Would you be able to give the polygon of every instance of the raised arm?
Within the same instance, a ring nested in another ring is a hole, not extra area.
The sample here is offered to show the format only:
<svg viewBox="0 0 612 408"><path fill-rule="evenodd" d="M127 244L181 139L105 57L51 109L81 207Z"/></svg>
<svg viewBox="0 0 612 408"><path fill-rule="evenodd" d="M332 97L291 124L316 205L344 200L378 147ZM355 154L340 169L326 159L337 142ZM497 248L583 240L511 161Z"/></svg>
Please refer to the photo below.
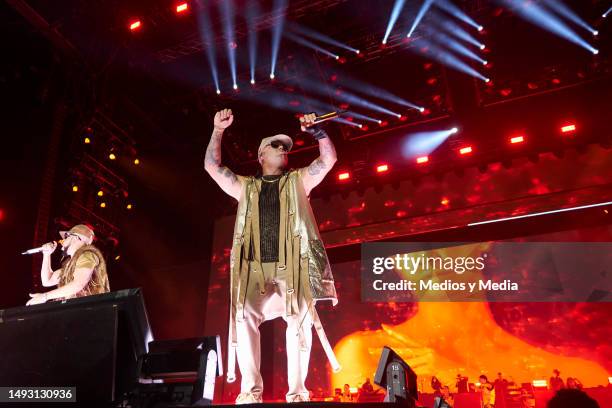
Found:
<svg viewBox="0 0 612 408"><path fill-rule="evenodd" d="M337 160L336 150L332 141L324 130L319 128L312 128L315 114L308 114L300 118L302 130L306 131L318 140L319 148L319 156L308 166L300 169L301 178L307 195L310 195L311 190L318 185L332 168Z"/></svg>
<svg viewBox="0 0 612 408"><path fill-rule="evenodd" d="M221 164L221 143L224 130L232 124L233 120L233 115L231 109L225 109L216 113L214 119L214 129L209 143L206 150L204 164L205 169L213 179L221 188L225 192L239 201L242 191L242 178L233 173L230 169Z"/></svg>
<svg viewBox="0 0 612 408"><path fill-rule="evenodd" d="M55 250L57 246L57 242L51 242L43 245L43 259L41 267L41 280L42 286L47 287L54 286L59 283L59 274L61 270L53 271L51 267L51 255Z"/></svg>

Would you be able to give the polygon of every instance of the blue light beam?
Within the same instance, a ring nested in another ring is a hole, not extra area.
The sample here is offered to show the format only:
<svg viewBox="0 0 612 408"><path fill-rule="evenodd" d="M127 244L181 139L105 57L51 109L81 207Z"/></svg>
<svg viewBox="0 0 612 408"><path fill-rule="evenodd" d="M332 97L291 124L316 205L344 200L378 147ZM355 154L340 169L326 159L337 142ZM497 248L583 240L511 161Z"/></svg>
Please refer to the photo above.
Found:
<svg viewBox="0 0 612 408"><path fill-rule="evenodd" d="M582 39L571 29L557 17L536 3L513 0L501 0L524 19L565 39L588 50L594 54L599 53L596 49Z"/></svg>
<svg viewBox="0 0 612 408"><path fill-rule="evenodd" d="M284 36L290 40L305 47L309 48L338 60L339 56L327 50L308 40L289 32L285 32Z"/></svg>
<svg viewBox="0 0 612 408"><path fill-rule="evenodd" d="M436 5L458 19L475 28L480 31L484 28L480 24L476 23L473 19L466 14L458 7L454 4L448 0L436 0Z"/></svg>
<svg viewBox="0 0 612 408"><path fill-rule="evenodd" d="M315 31L307 27L301 26L292 22L288 28L295 32L299 34L324 43L330 45L358 54L359 50L341 42L330 37Z"/></svg>
<svg viewBox="0 0 612 408"><path fill-rule="evenodd" d="M277 19L277 23L272 27L272 45L270 78L274 80L276 68L276 64L282 36L284 23L286 12L288 0L274 0L273 9Z"/></svg>
<svg viewBox="0 0 612 408"><path fill-rule="evenodd" d="M235 38L234 19L235 21L235 9L233 0L223 0L220 6L222 11L223 19L223 28L226 44L228 58L234 90L237 89L236 60L236 48L237 46Z"/></svg>
<svg viewBox="0 0 612 408"><path fill-rule="evenodd" d="M206 54L214 84L216 89L217 94L220 94L220 90L217 66L216 57L216 53L214 35L213 35L211 22L209 16L210 7L206 7L206 3L202 8L197 11L197 18L199 29L199 33L202 41L205 46Z"/></svg>
<svg viewBox="0 0 612 408"><path fill-rule="evenodd" d="M419 10L411 28L408 34L407 33L407 37L411 37L412 34L429 9L431 6L433 2L433 0L425 0L425 1Z"/></svg>
<svg viewBox="0 0 612 408"><path fill-rule="evenodd" d="M404 6L406 0L395 0L395 2L387 26L384 37L381 44L386 44L392 30Z"/></svg>
<svg viewBox="0 0 612 408"><path fill-rule="evenodd" d="M406 135L405 140L402 145L402 156L407 159L412 159L419 156L431 154L434 151L448 139L452 134L456 133L455 128L443 130L420 132Z"/></svg>

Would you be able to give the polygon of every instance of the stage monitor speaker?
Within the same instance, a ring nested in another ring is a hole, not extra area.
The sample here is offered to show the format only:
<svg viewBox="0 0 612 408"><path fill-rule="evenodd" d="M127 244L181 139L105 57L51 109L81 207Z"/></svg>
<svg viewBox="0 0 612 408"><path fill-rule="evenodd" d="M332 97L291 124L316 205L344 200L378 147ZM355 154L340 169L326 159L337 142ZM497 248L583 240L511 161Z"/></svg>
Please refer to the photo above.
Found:
<svg viewBox="0 0 612 408"><path fill-rule="evenodd" d="M143 299L139 288L32 306L0 310L0 386L24 387L67 386L76 387L76 402L109 403L121 399L124 393L129 392L137 382L140 361L152 339Z"/></svg>
<svg viewBox="0 0 612 408"><path fill-rule="evenodd" d="M374 378L374 383L382 387L386 388L385 402L400 402L405 404L410 407L415 407L418 399L417 376L407 363L405 363L401 357L390 348L386 346L383 349Z"/></svg>
<svg viewBox="0 0 612 408"><path fill-rule="evenodd" d="M144 357L141 375L141 379L161 380L167 380L191 386L191 397L189 403L194 406L209 405L213 402L215 377L223 375L222 357L219 335L215 336L159 341L149 343L149 353ZM159 390L161 398L166 398L169 390L158 386L140 385L139 395L150 394L152 390Z"/></svg>

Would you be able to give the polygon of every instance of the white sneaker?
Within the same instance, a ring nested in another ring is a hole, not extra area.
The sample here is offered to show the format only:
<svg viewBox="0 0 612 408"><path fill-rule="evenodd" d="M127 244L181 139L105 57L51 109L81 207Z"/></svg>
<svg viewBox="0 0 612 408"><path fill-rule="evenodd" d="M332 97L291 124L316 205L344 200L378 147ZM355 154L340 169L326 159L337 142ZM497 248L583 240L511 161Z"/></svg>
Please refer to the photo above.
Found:
<svg viewBox="0 0 612 408"><path fill-rule="evenodd" d="M294 395L293 395L286 397L286 399L288 403L301 402L307 402L311 400L307 394L296 394Z"/></svg>
<svg viewBox="0 0 612 408"><path fill-rule="evenodd" d="M261 403L263 402L260 394L256 394L249 392L245 392L247 393L241 393L237 396L236 400L236 404L246 404Z"/></svg>

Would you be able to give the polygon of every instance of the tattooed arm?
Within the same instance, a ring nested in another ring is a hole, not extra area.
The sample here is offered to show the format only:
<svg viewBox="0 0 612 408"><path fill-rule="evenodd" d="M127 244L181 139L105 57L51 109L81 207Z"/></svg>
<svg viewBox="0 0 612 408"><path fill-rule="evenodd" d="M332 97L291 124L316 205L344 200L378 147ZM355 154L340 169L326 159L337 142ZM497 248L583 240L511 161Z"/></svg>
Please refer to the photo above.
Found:
<svg viewBox="0 0 612 408"><path fill-rule="evenodd" d="M337 160L335 148L330 138L328 137L319 138L319 149L320 153L319 157L312 162L309 166L299 169L300 173L307 196L310 195L311 190L320 183L331 169Z"/></svg>
<svg viewBox="0 0 612 408"><path fill-rule="evenodd" d="M214 120L214 129L210 141L206 150L204 164L205 169L213 179L221 188L225 192L239 201L242 193L242 177L235 174L228 168L221 164L221 143L224 130L232 124L233 120L232 112L227 108L216 113Z"/></svg>

